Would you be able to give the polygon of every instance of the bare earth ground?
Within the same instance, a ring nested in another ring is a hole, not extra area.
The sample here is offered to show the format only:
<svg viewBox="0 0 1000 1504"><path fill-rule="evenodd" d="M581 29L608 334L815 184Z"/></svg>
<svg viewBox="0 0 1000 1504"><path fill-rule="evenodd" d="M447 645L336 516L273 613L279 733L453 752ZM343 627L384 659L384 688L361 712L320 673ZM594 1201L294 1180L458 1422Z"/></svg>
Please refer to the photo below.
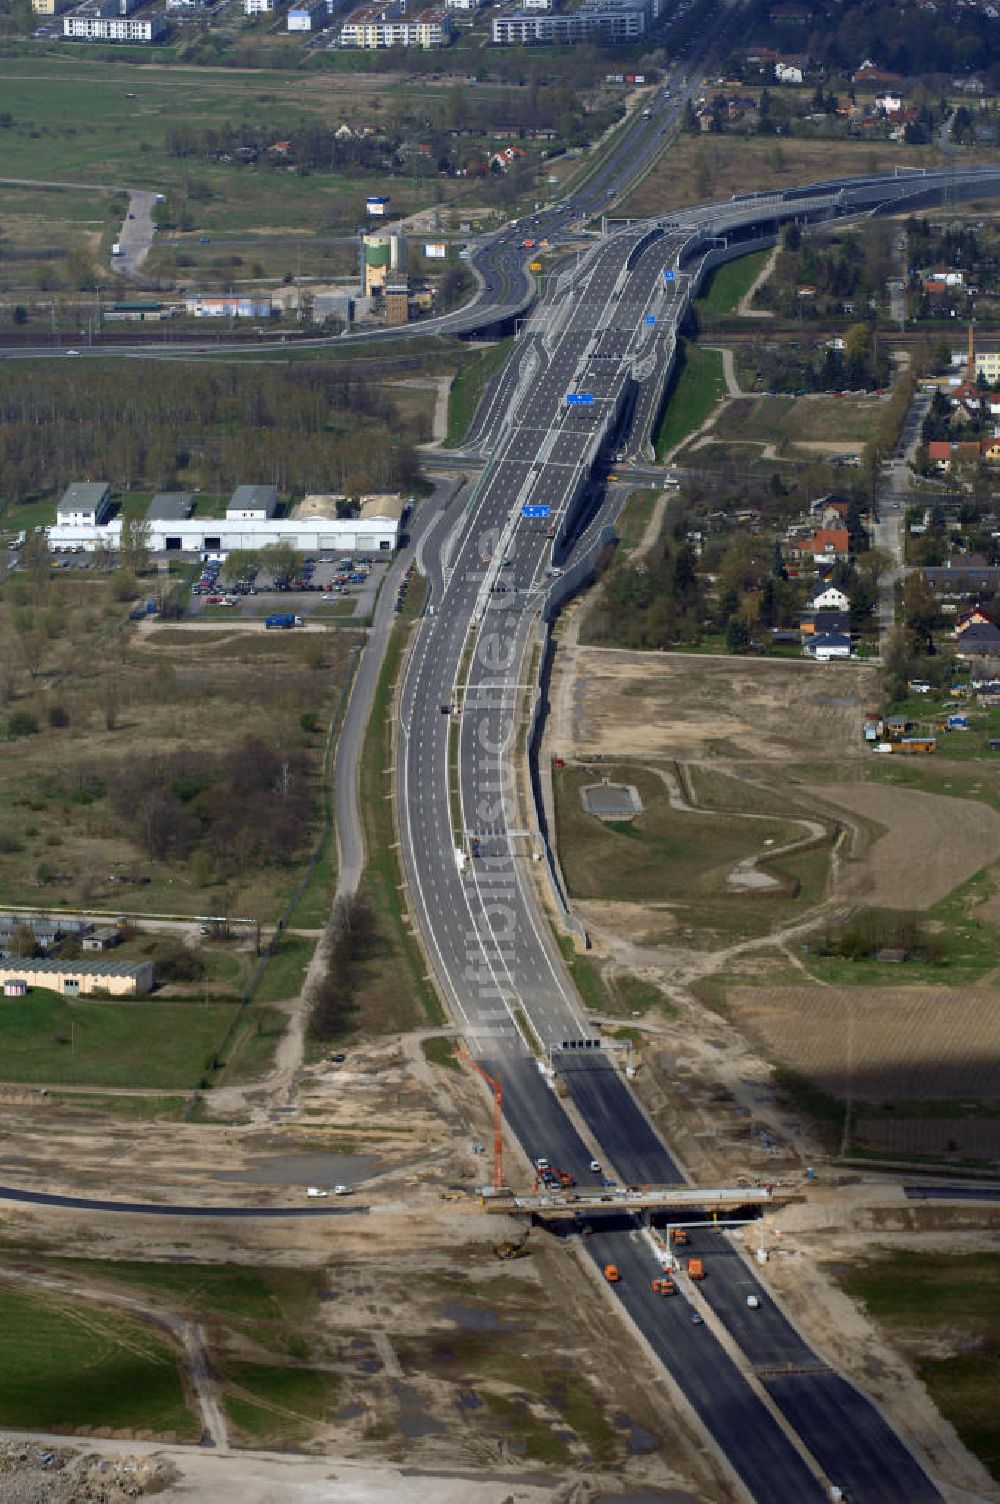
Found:
<svg viewBox="0 0 1000 1504"><path fill-rule="evenodd" d="M445 1504L588 1499L628 1484L675 1487L678 1501L720 1501L730 1497L700 1445L621 1334L612 1305L596 1300L571 1248L533 1232L528 1257L509 1263L496 1260L493 1243L522 1231L503 1217L486 1217L470 1190L485 1172L471 1145L489 1136L488 1104L474 1076L429 1066L415 1038L356 1047L343 1064L305 1067L289 1107L278 1106L267 1082L210 1096L213 1110L239 1120L215 1124L119 1123L29 1092L5 1105L0 1182L129 1198L252 1205L303 1205L305 1185L350 1179L369 1214L278 1222L120 1216L23 1206L0 1212L0 1278L48 1278L44 1255L71 1249L82 1258L200 1261L322 1270L326 1292L307 1333L308 1346L340 1377L340 1401L305 1448L328 1460L234 1459L232 1469L195 1450L167 1448L185 1482L160 1497L262 1504L280 1495L310 1503L440 1500ZM525 1359L577 1387L604 1430L568 1425L556 1402L523 1382ZM255 1361L226 1326L204 1319L209 1376L216 1343L239 1360ZM54 1274L89 1299L101 1299L95 1271L60 1262ZM530 1415L529 1435L551 1438L548 1454L519 1453L521 1414ZM176 1296L157 1294L147 1300L151 1314L171 1324ZM529 1169L508 1144L510 1175L525 1184Z"/></svg>
<svg viewBox="0 0 1000 1504"><path fill-rule="evenodd" d="M887 987L811 987L735 987L727 990L727 1001L739 1023L762 1042L765 1054L782 1059L833 1096L892 1101L973 1098L989 1098L997 1095L997 1064L1000 1059L1000 990L995 988Z"/></svg>
<svg viewBox="0 0 1000 1504"><path fill-rule="evenodd" d="M982 802L926 793L915 789L861 783L816 786L806 790L818 799L829 801L884 827L886 832L875 841L859 868L845 868L841 894L877 906L923 910L931 908L961 883L1000 856L1000 814Z"/></svg>
<svg viewBox="0 0 1000 1504"><path fill-rule="evenodd" d="M679 653L658 654L578 646L556 667L559 678L565 673L573 680L566 688L568 713L553 729L555 753L582 758L595 755L670 758L836 759L861 764L871 756L859 735L865 709L877 701L878 671L863 665L835 665L832 672L805 661L767 660L747 665L738 660Z"/></svg>

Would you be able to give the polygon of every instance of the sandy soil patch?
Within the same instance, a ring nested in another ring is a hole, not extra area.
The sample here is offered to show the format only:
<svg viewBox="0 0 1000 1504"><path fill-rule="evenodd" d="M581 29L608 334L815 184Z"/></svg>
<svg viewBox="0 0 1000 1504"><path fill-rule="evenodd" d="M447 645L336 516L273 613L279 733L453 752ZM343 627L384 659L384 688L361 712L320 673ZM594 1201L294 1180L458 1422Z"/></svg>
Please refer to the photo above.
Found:
<svg viewBox="0 0 1000 1504"><path fill-rule="evenodd" d="M868 755L858 731L865 708L877 701L877 671L863 666L829 668L804 662L772 660L750 664L739 660L582 647L577 650L571 721L572 756L640 756L689 759L718 756L783 760L821 756L860 762Z"/></svg>
<svg viewBox="0 0 1000 1504"><path fill-rule="evenodd" d="M814 787L807 792L884 826L886 833L876 840L861 865L844 867L840 893L882 907L927 910L980 869L1000 857L1000 814L982 803L892 786L859 783Z"/></svg>
<svg viewBox="0 0 1000 1504"><path fill-rule="evenodd" d="M976 909L976 916L979 920L992 923L1000 923L1000 893L996 893Z"/></svg>
<svg viewBox="0 0 1000 1504"><path fill-rule="evenodd" d="M990 1098L996 1095L997 1061L1000 1056L1000 988L890 987L882 988L806 986L769 988L735 988L727 992L727 1000L739 1025L749 1030L770 1058L781 1060L837 1098L853 1095L856 1100L900 1100Z"/></svg>

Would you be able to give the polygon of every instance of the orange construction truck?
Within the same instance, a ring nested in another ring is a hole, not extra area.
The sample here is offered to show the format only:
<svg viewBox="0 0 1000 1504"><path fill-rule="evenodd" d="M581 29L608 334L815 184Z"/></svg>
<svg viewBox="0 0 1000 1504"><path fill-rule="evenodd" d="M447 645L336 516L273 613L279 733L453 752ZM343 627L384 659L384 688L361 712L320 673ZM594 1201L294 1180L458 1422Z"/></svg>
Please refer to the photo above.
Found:
<svg viewBox="0 0 1000 1504"><path fill-rule="evenodd" d="M693 1280L701 1280L705 1278L705 1273L703 1263L700 1258L692 1257L687 1260L687 1272L689 1277Z"/></svg>
<svg viewBox="0 0 1000 1504"><path fill-rule="evenodd" d="M656 1278L652 1280L652 1287L653 1293L662 1296L671 1296L676 1294L676 1286L674 1282L671 1278L665 1276Z"/></svg>
<svg viewBox="0 0 1000 1504"><path fill-rule="evenodd" d="M604 1277L610 1283L615 1283L619 1281L621 1277L617 1266L613 1263L609 1263L604 1266Z"/></svg>

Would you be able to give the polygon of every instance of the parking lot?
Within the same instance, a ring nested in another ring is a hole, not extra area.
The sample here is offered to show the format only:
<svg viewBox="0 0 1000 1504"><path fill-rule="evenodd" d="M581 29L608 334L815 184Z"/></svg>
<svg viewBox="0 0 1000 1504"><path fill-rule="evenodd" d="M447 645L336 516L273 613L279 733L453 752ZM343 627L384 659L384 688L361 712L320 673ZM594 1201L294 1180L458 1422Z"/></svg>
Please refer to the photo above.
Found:
<svg viewBox="0 0 1000 1504"><path fill-rule="evenodd" d="M387 555L330 553L303 556L292 575L275 578L262 569L252 569L238 579L228 579L223 558L207 559L192 589L188 612L191 617L224 615L230 617L260 619L274 612L290 612L304 617L350 619L367 618L373 613L376 594L390 560Z"/></svg>

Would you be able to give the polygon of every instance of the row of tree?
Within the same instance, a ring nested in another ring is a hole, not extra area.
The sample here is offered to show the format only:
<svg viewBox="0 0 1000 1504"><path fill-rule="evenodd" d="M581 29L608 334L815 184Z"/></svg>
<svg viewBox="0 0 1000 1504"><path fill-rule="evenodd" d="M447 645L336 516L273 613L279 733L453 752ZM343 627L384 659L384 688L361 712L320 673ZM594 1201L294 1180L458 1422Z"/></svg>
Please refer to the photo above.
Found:
<svg viewBox="0 0 1000 1504"><path fill-rule="evenodd" d="M324 965L309 997L308 1031L312 1040L329 1042L344 1036L357 1013L357 993L378 938L377 922L372 905L365 893L356 893L338 900L325 929L321 945Z"/></svg>

